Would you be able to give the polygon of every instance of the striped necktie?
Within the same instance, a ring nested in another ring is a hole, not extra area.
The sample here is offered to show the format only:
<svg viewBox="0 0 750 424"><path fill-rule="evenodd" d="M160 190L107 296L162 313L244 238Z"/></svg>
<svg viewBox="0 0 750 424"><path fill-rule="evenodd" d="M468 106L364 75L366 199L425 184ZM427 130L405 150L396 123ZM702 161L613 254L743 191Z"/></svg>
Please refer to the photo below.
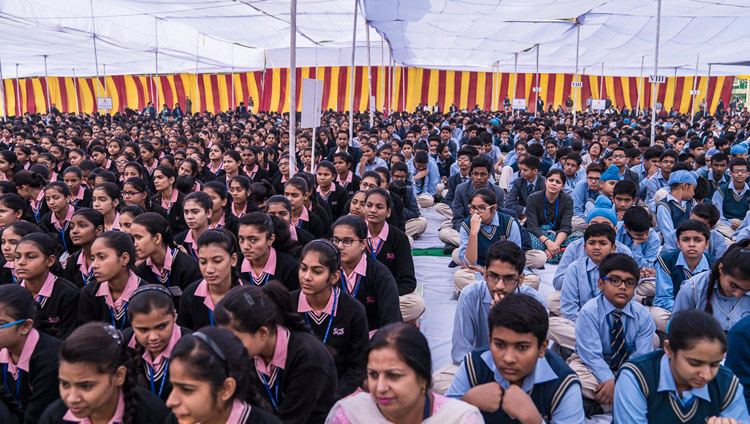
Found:
<svg viewBox="0 0 750 424"><path fill-rule="evenodd" d="M618 370L622 364L628 357L627 351L625 347L625 335L622 320L622 312L617 310L610 313L613 317L613 321L610 330L611 355L610 364L610 368L614 371Z"/></svg>

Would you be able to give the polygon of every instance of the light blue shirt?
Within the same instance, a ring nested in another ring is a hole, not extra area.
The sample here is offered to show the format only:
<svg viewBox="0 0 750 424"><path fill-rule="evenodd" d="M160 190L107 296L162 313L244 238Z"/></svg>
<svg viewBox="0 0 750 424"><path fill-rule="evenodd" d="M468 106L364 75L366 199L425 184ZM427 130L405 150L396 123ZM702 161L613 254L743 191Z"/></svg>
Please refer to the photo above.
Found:
<svg viewBox="0 0 750 424"><path fill-rule="evenodd" d="M721 216L720 221L726 225L731 226L731 222L724 215L723 208L724 198L719 190L717 189L712 198L712 203L716 206L719 211ZM733 193L734 193L739 197L743 196L746 191L750 190L750 188L746 182L742 190L743 191L737 191L733 183L730 182L729 187Z"/></svg>
<svg viewBox="0 0 750 424"><path fill-rule="evenodd" d="M565 393L552 415L550 424L584 423L585 419L581 389L579 384L572 384ZM558 379L559 377L552 369L545 357L537 359L533 372L524 378L521 387L524 392L529 393L535 385ZM465 366L462 362L446 394L448 397L459 399L471 388L470 380L467 374ZM495 381L505 389L509 388L510 384L497 369L493 359L491 351L488 350L481 355L482 359L493 373Z"/></svg>
<svg viewBox="0 0 750 424"><path fill-rule="evenodd" d="M586 257L585 248L585 242L584 238L581 238L569 244L564 251L557 269L553 278L553 285L556 290L561 290L568 268L575 260ZM632 256L631 250L625 245L616 240L616 253L623 253Z"/></svg>
<svg viewBox="0 0 750 424"><path fill-rule="evenodd" d="M574 201L574 216L577 216L585 220L585 215L584 208L587 201L589 199L598 197L599 192L595 192L591 191L588 185L586 178L584 177L583 181L579 181L576 185L573 192L572 196Z"/></svg>
<svg viewBox="0 0 750 424"><path fill-rule="evenodd" d="M480 280L467 286L461 291L454 319L452 338L451 358L455 364L459 364L471 350L489 345L489 333L488 318L493 299L485 280ZM532 296L542 304L546 306L546 299L532 288L522 284L517 287L516 292Z"/></svg>
<svg viewBox="0 0 750 424"><path fill-rule="evenodd" d="M659 263L656 268L655 291L654 305L672 312L675 301L673 281L671 277L663 268ZM683 253L680 252L675 265L681 265L686 274L683 281L686 280L699 273L710 270L709 263L704 253L700 261L694 270L687 271L688 269ZM679 272L672 269L671 272ZM682 285L680 290L682 292Z"/></svg>
<svg viewBox="0 0 750 424"><path fill-rule="evenodd" d="M646 197L645 201L651 213L655 215L656 209L656 205L654 201L654 196L658 190L664 187L668 187L668 179L664 178L664 177L660 170L657 174L648 179Z"/></svg>
<svg viewBox="0 0 750 424"><path fill-rule="evenodd" d="M724 331L729 331L733 325L740 321L744 317L750 315L750 293L746 294L739 298L725 296L720 293L717 282L711 297L712 313L714 317L720 324ZM688 280L684 281L678 294L674 302L673 313L687 309L698 309L705 310L706 306L706 299L707 287L709 282L710 270L696 275Z"/></svg>
<svg viewBox="0 0 750 424"><path fill-rule="evenodd" d="M648 410L648 404L637 378L632 371L625 369L619 376L615 385L615 390L613 414L614 422L621 424L648 424L647 414ZM669 392L670 396L684 406L690 405L696 397L711 403L709 391L707 386L690 390L679 395L677 390L675 381L671 371L669 358L666 354L661 358L658 388L657 392ZM734 397L728 407L722 411L719 416L733 418L739 422L750 422L750 417L743 394L743 388L740 384Z"/></svg>
<svg viewBox="0 0 750 424"><path fill-rule="evenodd" d="M469 237L469 233L462 224L460 227L460 243L458 255L459 259L463 262L465 261L465 253L468 246ZM513 242L520 248L522 248L522 242L520 228L516 219L511 225L510 234L506 240ZM490 234L495 230L504 232L506 228L498 228L499 222L499 217L496 212L490 225L481 224L481 228L485 233ZM473 263L468 265L474 265Z"/></svg>
<svg viewBox="0 0 750 424"><path fill-rule="evenodd" d="M659 228L662 234L669 234L675 232L675 227L673 219L672 219L670 207L657 203L656 208L657 228ZM688 201L680 201L671 194L668 194L664 199L665 202L673 201L680 205L683 209L687 207Z"/></svg>
<svg viewBox="0 0 750 424"><path fill-rule="evenodd" d="M747 234L746 236L741 238L739 237L741 232L746 228L750 226L750 211L748 211L748 212L743 220L741 224L733 235L733 239L734 238L739 241L741 239L750 237L750 232L745 231L747 232L741 234Z"/></svg>
<svg viewBox="0 0 750 424"><path fill-rule="evenodd" d="M414 179L413 189L416 197L423 194L435 195L437 191L437 185L440 180L439 170L435 161L431 159L428 161L426 170L429 170L428 174L422 179L416 180L415 175L420 172L414 165L413 160L409 162L409 167L413 181ZM420 184L424 178L424 187L420 188Z"/></svg>
<svg viewBox="0 0 750 424"><path fill-rule="evenodd" d="M385 161L379 157L376 157L372 164L365 163L365 173L371 171L375 171L379 167L388 167ZM361 178L364 173L360 173L360 163L355 164L356 170L355 174Z"/></svg>
<svg viewBox="0 0 750 424"><path fill-rule="evenodd" d="M715 257L720 258L727 251L726 238L715 229L710 231L710 240L709 245L705 251ZM662 235L664 242L661 252L663 254L673 251L678 250L676 232L662 233ZM750 237L750 229L748 232L748 237ZM741 240L741 238L737 238L737 240Z"/></svg>
<svg viewBox="0 0 750 424"><path fill-rule="evenodd" d="M565 176L567 177L565 185L563 188L564 192L572 196L573 196L578 183L582 182L586 183L586 174L584 168L580 168L572 177ZM575 213L575 198L574 196L574 215Z"/></svg>
<svg viewBox="0 0 750 424"><path fill-rule="evenodd" d="M624 244L632 251L633 257L641 268L654 268L661 244L661 240L658 233L653 228L649 228L649 238L642 244L636 245L624 227L624 222L620 222L617 227L616 240Z"/></svg>
<svg viewBox="0 0 750 424"><path fill-rule="evenodd" d="M594 297L598 296L601 292L598 287L599 273L599 267L588 256L574 261L567 270L566 281L561 290L560 301L561 312L563 317L576 322L581 307Z"/></svg>
<svg viewBox="0 0 750 424"><path fill-rule="evenodd" d="M614 317L610 313L617 310L602 294L592 299L584 305L579 314L575 329L576 341L575 349L584 364L594 375L600 383L614 378L614 374L609 365L612 354L611 349L610 329L613 323ZM625 347L630 354L630 358L634 358L652 351L656 327L648 309L642 305L631 299L622 310L621 320L625 334Z"/></svg>
<svg viewBox="0 0 750 424"><path fill-rule="evenodd" d="M649 180L648 178L648 174L645 169L645 167L643 163L630 168L633 172L637 174L639 178L639 196L641 199L645 199L647 190L647 185Z"/></svg>

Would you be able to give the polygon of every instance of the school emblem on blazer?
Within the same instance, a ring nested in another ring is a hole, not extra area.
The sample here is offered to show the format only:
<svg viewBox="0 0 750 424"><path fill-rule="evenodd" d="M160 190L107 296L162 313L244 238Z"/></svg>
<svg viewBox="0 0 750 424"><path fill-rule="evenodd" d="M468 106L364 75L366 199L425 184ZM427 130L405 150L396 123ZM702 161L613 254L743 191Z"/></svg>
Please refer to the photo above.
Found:
<svg viewBox="0 0 750 424"><path fill-rule="evenodd" d="M373 297L366 297L366 303L375 303L375 298Z"/></svg>
<svg viewBox="0 0 750 424"><path fill-rule="evenodd" d="M333 328L333 335L338 336L343 336L344 334L344 328Z"/></svg>
<svg viewBox="0 0 750 424"><path fill-rule="evenodd" d="M389 259L395 259L395 254L393 253L387 253L386 258Z"/></svg>

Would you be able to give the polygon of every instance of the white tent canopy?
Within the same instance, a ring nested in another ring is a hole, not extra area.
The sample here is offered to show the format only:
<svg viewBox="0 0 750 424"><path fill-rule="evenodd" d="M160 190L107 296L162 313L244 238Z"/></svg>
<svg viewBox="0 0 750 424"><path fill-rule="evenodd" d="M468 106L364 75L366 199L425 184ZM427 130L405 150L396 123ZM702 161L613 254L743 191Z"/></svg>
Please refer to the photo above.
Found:
<svg viewBox="0 0 750 424"><path fill-rule="evenodd" d="M49 75L89 75L96 74L92 37L96 32L99 73L116 74L155 74L158 50L158 73L246 71L289 66L290 2L278 0L7 0L0 2L0 57L4 78L14 77L17 63L19 76L43 76L45 54ZM357 65L366 64L365 27L362 15L385 37L398 64L416 67L489 71L497 62L501 71L514 71L514 54L518 51L518 71L533 73L538 43L541 72L575 72L576 26L580 21L580 70L590 74L600 74L602 61L607 75L639 75L643 56L646 70L652 69L655 34L656 0L603 1L577 0L358 0L361 5L357 35ZM750 39L750 3L740 0L663 0L660 57L660 74L692 75L695 71L696 54L700 53L700 73L705 75L711 62L713 75L746 73L748 67L717 64L750 61L745 47ZM297 66L350 66L355 0L297 0ZM373 65L388 64L388 48L373 30L370 45Z"/></svg>

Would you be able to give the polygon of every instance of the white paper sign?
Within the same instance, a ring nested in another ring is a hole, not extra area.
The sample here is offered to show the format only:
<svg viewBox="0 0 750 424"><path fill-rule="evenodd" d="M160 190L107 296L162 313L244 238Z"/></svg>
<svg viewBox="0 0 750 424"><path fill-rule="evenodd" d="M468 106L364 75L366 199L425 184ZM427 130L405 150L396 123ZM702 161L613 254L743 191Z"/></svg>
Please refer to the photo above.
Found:
<svg viewBox="0 0 750 424"><path fill-rule="evenodd" d="M583 82L572 82L571 85L572 88L579 88L583 87Z"/></svg>
<svg viewBox="0 0 750 424"><path fill-rule="evenodd" d="M665 83L666 81L666 76L662 75L653 75L649 76L649 82L654 83L660 84L661 83Z"/></svg>
<svg viewBox="0 0 750 424"><path fill-rule="evenodd" d="M541 92L542 90L542 88L540 87L533 87L532 90L532 92Z"/></svg>
<svg viewBox="0 0 750 424"><path fill-rule="evenodd" d="M592 109L595 110L605 110L606 108L606 100L594 99L596 100L592 100Z"/></svg>
<svg viewBox="0 0 750 424"><path fill-rule="evenodd" d="M112 110L113 108L113 101L111 97L97 97L97 109Z"/></svg>
<svg viewBox="0 0 750 424"><path fill-rule="evenodd" d="M698 95L700 94L700 90L691 90L690 93L692 95Z"/></svg>
<svg viewBox="0 0 750 424"><path fill-rule="evenodd" d="M513 109L516 110L525 110L526 108L526 99L520 98L514 98L512 104Z"/></svg>
<svg viewBox="0 0 750 424"><path fill-rule="evenodd" d="M319 126L320 124L321 105L323 97L323 80L313 79L302 79L301 104L301 117L300 124L302 128L311 128Z"/></svg>

